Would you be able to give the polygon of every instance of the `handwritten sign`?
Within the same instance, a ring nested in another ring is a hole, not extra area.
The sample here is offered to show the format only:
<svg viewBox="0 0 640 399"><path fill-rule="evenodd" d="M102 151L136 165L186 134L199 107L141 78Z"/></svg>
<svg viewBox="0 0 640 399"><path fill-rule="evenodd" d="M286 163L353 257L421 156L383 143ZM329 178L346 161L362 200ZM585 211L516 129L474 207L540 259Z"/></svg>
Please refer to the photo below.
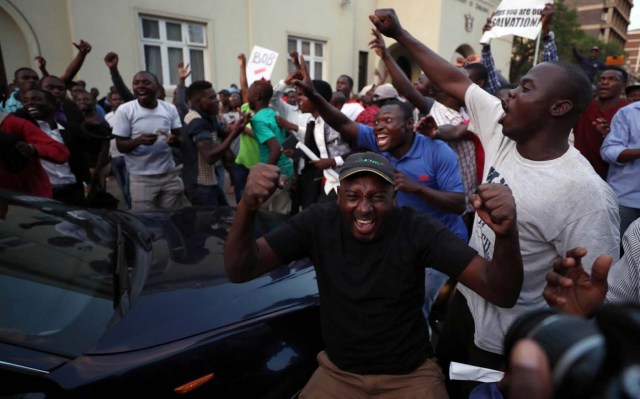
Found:
<svg viewBox="0 0 640 399"><path fill-rule="evenodd" d="M493 28L489 31L485 32L480 41L481 44L488 44L492 38L506 36L511 34L531 39L536 39L541 29L541 15L546 3L552 2L548 0L503 0L493 16L492 21Z"/></svg>
<svg viewBox="0 0 640 399"><path fill-rule="evenodd" d="M257 80L263 79L268 80L270 79L278 57L278 53L274 51L258 46L254 46L246 66L247 80L249 85Z"/></svg>

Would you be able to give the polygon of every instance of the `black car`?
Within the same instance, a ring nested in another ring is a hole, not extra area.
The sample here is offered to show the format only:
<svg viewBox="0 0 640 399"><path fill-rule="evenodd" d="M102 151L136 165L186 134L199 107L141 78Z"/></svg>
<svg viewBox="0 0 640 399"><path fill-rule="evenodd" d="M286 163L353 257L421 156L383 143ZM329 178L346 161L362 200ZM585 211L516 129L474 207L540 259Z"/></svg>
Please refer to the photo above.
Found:
<svg viewBox="0 0 640 399"><path fill-rule="evenodd" d="M291 398L303 387L317 365L315 355L323 348L319 325L317 284L313 266L306 260L282 266L267 275L243 284L229 283L224 270L222 249L236 211L232 208L196 208L133 214L125 212L77 209L43 198L0 192L0 397L92 398L111 397ZM258 218L258 236L285 221L283 216L261 212Z"/></svg>

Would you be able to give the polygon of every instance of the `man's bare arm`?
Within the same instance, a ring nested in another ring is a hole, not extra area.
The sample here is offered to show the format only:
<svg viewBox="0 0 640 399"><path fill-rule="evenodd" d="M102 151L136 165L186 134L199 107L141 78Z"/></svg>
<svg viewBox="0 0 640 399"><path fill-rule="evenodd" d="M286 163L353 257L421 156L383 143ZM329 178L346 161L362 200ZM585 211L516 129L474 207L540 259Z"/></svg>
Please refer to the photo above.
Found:
<svg viewBox="0 0 640 399"><path fill-rule="evenodd" d="M374 39L369 43L370 46L383 61L388 72L392 79L393 85L398 91L402 95L421 112L425 114L429 112L430 108L428 103L425 98L415 87L390 54L384 43L384 39L377 29L372 29L372 34L374 35Z"/></svg>
<svg viewBox="0 0 640 399"><path fill-rule="evenodd" d="M388 37L394 38L400 45L404 47L412 58L415 59L429 79L436 85L452 97L461 102L464 102L464 97L467 89L472 83L466 75L466 74L441 57L419 41L408 32L403 29L394 10L392 9L377 9L374 15L370 15L370 19L379 32Z"/></svg>
<svg viewBox="0 0 640 399"><path fill-rule="evenodd" d="M493 255L490 262L479 256L475 256L464 271L458 277L458 281L473 290L493 304L502 307L511 307L515 305L521 290L523 279L523 264L520 251L515 202L509 188L499 184L483 184L478 189L478 194L471 195L471 200L479 216L495 233L496 238Z"/></svg>
<svg viewBox="0 0 640 399"><path fill-rule="evenodd" d="M238 206L235 219L230 229L224 250L225 269L230 280L237 283L251 280L273 269L281 263L278 258L264 238L255 239L255 217L260 205L272 195L278 187L280 176L280 170L277 166L264 164L257 164L250 171L243 196Z"/></svg>
<svg viewBox="0 0 640 399"><path fill-rule="evenodd" d="M304 62L304 59L301 55L300 66L300 70L304 80L294 80L294 83L314 105L317 110L325 122L342 135L344 139L350 140L356 142L358 135L358 124L350 119L339 110L334 107L315 91Z"/></svg>

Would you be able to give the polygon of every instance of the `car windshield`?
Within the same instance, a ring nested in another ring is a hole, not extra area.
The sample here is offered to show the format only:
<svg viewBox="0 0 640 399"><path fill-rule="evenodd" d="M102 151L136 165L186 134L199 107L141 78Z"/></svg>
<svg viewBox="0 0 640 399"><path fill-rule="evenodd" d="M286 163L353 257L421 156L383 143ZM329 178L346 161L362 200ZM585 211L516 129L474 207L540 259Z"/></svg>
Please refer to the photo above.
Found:
<svg viewBox="0 0 640 399"><path fill-rule="evenodd" d="M113 299L114 295L113 270L116 254L114 228L100 216L86 211L46 207L39 209L0 202L0 206L6 206L0 216L0 341L69 357L77 356L97 341L104 332L114 312Z"/></svg>

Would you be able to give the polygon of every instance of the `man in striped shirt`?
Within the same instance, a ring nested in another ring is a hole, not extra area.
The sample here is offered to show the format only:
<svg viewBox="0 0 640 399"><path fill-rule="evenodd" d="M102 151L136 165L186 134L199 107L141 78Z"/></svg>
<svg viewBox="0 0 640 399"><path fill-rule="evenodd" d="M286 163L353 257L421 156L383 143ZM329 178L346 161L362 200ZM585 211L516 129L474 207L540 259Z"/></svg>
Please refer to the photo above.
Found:
<svg viewBox="0 0 640 399"><path fill-rule="evenodd" d="M586 272L582 266L581 260L588 252L583 248L576 248L570 251L565 258L559 260L554 263L554 271L547 276L547 286L544 292L544 296L549 305L556 307L573 314L586 315L592 314L597 306L603 302L608 303L629 303L640 304L640 218L634 221L625 232L622 241L624 253L621 259L612 266L612 259L607 255L602 255L594 262L591 275Z"/></svg>

